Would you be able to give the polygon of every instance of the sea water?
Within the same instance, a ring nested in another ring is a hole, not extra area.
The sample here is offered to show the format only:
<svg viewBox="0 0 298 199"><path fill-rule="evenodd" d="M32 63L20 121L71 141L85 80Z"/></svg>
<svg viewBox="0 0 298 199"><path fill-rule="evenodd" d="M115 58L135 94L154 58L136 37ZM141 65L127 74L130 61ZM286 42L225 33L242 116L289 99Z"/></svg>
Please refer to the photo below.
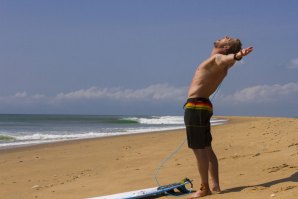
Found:
<svg viewBox="0 0 298 199"><path fill-rule="evenodd" d="M119 135L140 133L167 130L181 129L184 128L183 116L132 116L110 115L28 115L0 114L0 149L28 145L60 141L80 139L102 137ZM211 122L212 125L217 125L225 123L226 120L213 118Z"/></svg>

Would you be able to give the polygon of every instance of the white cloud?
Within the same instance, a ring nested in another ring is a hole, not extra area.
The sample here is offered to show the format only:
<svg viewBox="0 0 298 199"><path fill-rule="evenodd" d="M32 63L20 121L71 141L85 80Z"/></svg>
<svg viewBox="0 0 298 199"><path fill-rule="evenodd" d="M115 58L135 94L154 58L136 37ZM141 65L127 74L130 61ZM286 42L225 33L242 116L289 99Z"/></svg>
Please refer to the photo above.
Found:
<svg viewBox="0 0 298 199"><path fill-rule="evenodd" d="M34 94L36 95L32 95L32 99L34 99L38 100L46 98L46 96L41 94Z"/></svg>
<svg viewBox="0 0 298 199"><path fill-rule="evenodd" d="M15 97L20 98L28 97L27 96L27 92L23 91L25 92L19 92L15 94Z"/></svg>
<svg viewBox="0 0 298 199"><path fill-rule="evenodd" d="M57 100L65 100L88 99L100 99L105 98L117 100L175 100L173 101L185 99L187 90L184 86L179 88L171 86L167 84L155 84L157 85L152 85L145 88L137 89L133 89L111 88L102 88L92 87L88 89L83 89L67 93L62 93L58 94L55 98Z"/></svg>
<svg viewBox="0 0 298 199"><path fill-rule="evenodd" d="M288 68L293 69L298 69L298 58L293 59L291 60L289 65Z"/></svg>
<svg viewBox="0 0 298 199"><path fill-rule="evenodd" d="M9 96L0 96L0 103L4 106L9 104L13 105L22 104L32 104L36 103L43 102L44 99L46 103L47 102L50 100L50 97L45 97L47 96L39 94L31 95L27 94L27 92L25 91L21 92L17 92L16 94Z"/></svg>
<svg viewBox="0 0 298 199"><path fill-rule="evenodd" d="M101 88L93 87L86 89L82 89L66 93L60 93L55 96L47 96L42 94L38 94L30 95L25 92L19 92L14 95L10 96L0 96L0 102L4 104L36 104L34 103L52 104L59 103L71 100L77 100L100 99L109 99L121 101L149 101L147 100L154 101L166 100L171 101L178 101L185 100L186 96L187 88L185 87L174 87L167 84L158 84L154 85L151 85L147 87L138 89L107 88Z"/></svg>
<svg viewBox="0 0 298 199"><path fill-rule="evenodd" d="M298 100L293 98L298 96L298 83L286 83L288 84L281 85L277 84L271 85L260 85L251 87L238 91L233 94L228 96L224 96L222 99L226 102L249 102L260 103L273 102L280 101L286 98L287 99L292 98L295 100Z"/></svg>

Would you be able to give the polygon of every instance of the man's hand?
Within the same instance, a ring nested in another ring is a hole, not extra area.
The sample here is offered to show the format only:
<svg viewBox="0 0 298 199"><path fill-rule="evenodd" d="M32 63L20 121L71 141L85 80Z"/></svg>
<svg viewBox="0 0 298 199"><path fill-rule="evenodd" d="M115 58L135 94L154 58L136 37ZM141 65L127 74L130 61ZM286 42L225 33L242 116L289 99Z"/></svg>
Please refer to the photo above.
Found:
<svg viewBox="0 0 298 199"><path fill-rule="evenodd" d="M242 57L247 55L251 52L253 51L253 47L247 47L249 48L242 49L240 52Z"/></svg>
<svg viewBox="0 0 298 199"><path fill-rule="evenodd" d="M237 55L235 55L237 59L241 59L243 57L247 55L253 51L253 47L250 47L242 49L237 53L235 54Z"/></svg>

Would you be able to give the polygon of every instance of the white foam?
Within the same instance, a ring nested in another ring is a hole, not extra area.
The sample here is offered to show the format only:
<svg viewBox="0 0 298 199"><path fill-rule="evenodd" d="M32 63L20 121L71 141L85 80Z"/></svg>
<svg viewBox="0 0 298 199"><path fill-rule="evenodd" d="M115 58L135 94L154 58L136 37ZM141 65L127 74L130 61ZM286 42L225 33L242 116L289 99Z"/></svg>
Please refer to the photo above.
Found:
<svg viewBox="0 0 298 199"><path fill-rule="evenodd" d="M160 131L169 130L181 129L185 128L184 124L184 120L183 116L156 116L148 118L144 117L139 118L135 117L124 118L131 120L136 121L142 124L148 124L149 128L145 126L133 128L128 128L115 130L114 128L113 132L104 132L88 132L82 132L78 133L62 132L54 134L53 132L42 132L44 133L37 132L29 135L25 133L20 135L8 135L16 140L12 142L0 142L0 148L7 148L11 147L28 145L53 142L68 140L72 140L92 138L112 136L131 134L143 133ZM211 125L219 125L223 124L228 121L224 119L220 119L212 118Z"/></svg>
<svg viewBox="0 0 298 199"><path fill-rule="evenodd" d="M215 119L211 119L211 125L220 125L224 124L229 120L223 119L217 119L213 118Z"/></svg>
<svg viewBox="0 0 298 199"><path fill-rule="evenodd" d="M157 124L155 125L162 124L173 124L182 125L184 124L184 120L182 116L155 116L148 118L144 117L138 118L139 117L134 117L124 118L126 119L139 122L141 124L148 124L152 125Z"/></svg>
<svg viewBox="0 0 298 199"><path fill-rule="evenodd" d="M184 127L184 117L182 116L154 116L150 118L142 117L141 118L135 117L123 118L125 119L135 121L140 123L141 124L160 125L164 124L169 125L183 125ZM211 124L214 125L223 124L228 121L225 119L220 119L212 118L211 120Z"/></svg>

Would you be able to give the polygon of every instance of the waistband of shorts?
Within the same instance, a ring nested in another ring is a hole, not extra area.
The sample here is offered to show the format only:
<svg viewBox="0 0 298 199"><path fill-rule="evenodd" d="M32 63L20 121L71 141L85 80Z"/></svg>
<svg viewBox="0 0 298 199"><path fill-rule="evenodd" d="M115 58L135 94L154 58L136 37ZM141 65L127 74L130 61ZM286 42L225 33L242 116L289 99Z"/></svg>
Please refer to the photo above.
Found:
<svg viewBox="0 0 298 199"><path fill-rule="evenodd" d="M187 103L190 102L200 102L211 103L211 102L208 98L198 97L196 98L189 98L187 99Z"/></svg>
<svg viewBox="0 0 298 199"><path fill-rule="evenodd" d="M189 98L185 104L184 104L183 108L186 109L208 110L208 111L212 112L213 106L211 102L208 98Z"/></svg>

